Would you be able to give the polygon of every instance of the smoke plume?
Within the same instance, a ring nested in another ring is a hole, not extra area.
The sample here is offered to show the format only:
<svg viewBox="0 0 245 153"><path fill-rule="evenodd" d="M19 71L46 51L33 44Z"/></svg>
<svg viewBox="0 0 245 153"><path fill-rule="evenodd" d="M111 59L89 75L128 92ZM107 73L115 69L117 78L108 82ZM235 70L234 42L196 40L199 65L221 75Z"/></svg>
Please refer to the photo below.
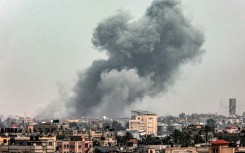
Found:
<svg viewBox="0 0 245 153"><path fill-rule="evenodd" d="M200 48L204 41L204 37L202 33L189 22L183 15L178 2L171 0L155 0L152 4L146 11L143 17L136 21L132 21L129 15L122 12L99 23L94 31L92 41L93 45L99 50L107 53L109 59L103 60L97 60L93 62L91 66L86 69L86 71L80 74L79 79L74 90L75 94L68 106L72 107L73 111L72 115L83 115L87 114L116 116L120 116L125 109L137 100L141 99L145 96L154 96L165 91L168 84L172 82L175 74L181 65L201 55L204 51Z"/></svg>
<svg viewBox="0 0 245 153"><path fill-rule="evenodd" d="M127 13L121 12L99 23L94 31L92 41L93 45L100 51L106 52L108 58L104 60L95 60L92 65L79 75L79 80L76 85L74 91L74 95L68 101L66 105L67 109L71 110L69 116L76 116L89 114L96 115L107 115L112 117L121 116L125 109L136 101L139 101L146 96L155 96L166 91L167 87L174 81L176 73L181 65L186 63L203 54L201 47L204 41L204 37L201 31L194 27L183 15L178 2L171 0L155 0L140 19L133 21Z"/></svg>

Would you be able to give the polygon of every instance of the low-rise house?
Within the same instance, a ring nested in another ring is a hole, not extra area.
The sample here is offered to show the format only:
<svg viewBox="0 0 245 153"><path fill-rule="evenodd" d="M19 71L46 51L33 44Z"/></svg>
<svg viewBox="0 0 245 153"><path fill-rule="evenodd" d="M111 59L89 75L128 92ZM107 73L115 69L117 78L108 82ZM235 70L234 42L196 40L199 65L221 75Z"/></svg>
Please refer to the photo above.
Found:
<svg viewBox="0 0 245 153"><path fill-rule="evenodd" d="M117 147L113 146L99 146L95 147L95 153L119 153L119 149L118 151Z"/></svg>
<svg viewBox="0 0 245 153"><path fill-rule="evenodd" d="M52 153L56 151L56 138L51 136L52 137L42 137L42 138L38 136L33 136L29 137L24 137L10 138L7 144L6 143L0 146L0 153L2 153L6 152L7 153L12 152L15 153L13 152L23 153L21 152L27 153L44 152L48 152Z"/></svg>

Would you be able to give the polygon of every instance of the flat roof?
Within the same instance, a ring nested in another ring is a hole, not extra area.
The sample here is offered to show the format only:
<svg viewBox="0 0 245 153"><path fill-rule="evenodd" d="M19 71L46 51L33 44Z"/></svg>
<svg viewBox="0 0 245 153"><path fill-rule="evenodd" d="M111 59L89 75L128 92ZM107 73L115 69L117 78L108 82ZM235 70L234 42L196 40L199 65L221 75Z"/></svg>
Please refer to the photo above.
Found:
<svg viewBox="0 0 245 153"><path fill-rule="evenodd" d="M147 115L145 114L151 115L155 115L157 114L149 111L139 110L131 110L131 114L138 114Z"/></svg>

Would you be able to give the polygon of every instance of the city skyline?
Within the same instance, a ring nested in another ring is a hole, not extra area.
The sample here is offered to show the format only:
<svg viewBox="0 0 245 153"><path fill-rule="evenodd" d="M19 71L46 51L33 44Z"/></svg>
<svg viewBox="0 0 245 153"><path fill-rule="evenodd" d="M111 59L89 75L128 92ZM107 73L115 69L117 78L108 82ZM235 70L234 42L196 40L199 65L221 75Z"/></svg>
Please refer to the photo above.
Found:
<svg viewBox="0 0 245 153"><path fill-rule="evenodd" d="M93 61L100 58L106 59L107 55L98 51L92 45L91 40L94 30L101 21L116 14L119 9L129 12L134 21L144 15L146 8L149 7L152 1L143 2L139 1L129 2L108 1L104 2L96 1L71 2L63 1L44 2L40 1L30 2L24 0L22 1L0 1L0 25L1 29L0 44L0 110L1 114L14 114L21 115L25 112L29 115L33 116L37 115L39 111L47 105L51 107L64 107L62 103L68 97L74 93L72 91L78 79L78 73L90 66ZM174 84L169 86L167 91L157 97L151 98L147 96L140 101L129 108L147 110L155 112L160 115L169 114L176 114L181 112L216 113L228 115L229 98L233 97L237 99L237 114L241 114L245 108L243 92L245 91L245 66L244 40L245 26L243 22L245 11L244 9L245 5L245 1L211 1L202 1L194 2L189 0L185 0L180 3L185 15L194 25L201 29L205 37L205 41L202 48L206 50L203 56L190 64L181 66L180 71L177 75ZM130 110L124 114L130 114Z"/></svg>

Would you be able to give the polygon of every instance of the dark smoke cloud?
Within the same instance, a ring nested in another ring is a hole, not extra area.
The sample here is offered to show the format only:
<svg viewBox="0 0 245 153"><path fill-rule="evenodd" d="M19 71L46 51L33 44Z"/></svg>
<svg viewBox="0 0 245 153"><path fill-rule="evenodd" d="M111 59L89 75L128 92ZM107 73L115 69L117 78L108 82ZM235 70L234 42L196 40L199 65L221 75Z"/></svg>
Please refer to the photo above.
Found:
<svg viewBox="0 0 245 153"><path fill-rule="evenodd" d="M95 28L92 41L95 47L99 50L107 53L109 59L103 60L95 60L92 64L86 71L80 74L79 78L74 91L75 94L72 99L67 105L73 109L70 115L75 116L89 114L99 115L120 116L125 109L137 100L141 99L145 96L154 96L165 91L170 82L172 82L175 75L180 65L192 60L196 57L200 56L204 51L200 48L204 41L204 36L199 30L191 25L190 21L184 18L178 3L172 0L164 0L160 1L154 1L150 7L146 11L144 16L137 21L132 21L127 13L120 13L103 21Z"/></svg>

